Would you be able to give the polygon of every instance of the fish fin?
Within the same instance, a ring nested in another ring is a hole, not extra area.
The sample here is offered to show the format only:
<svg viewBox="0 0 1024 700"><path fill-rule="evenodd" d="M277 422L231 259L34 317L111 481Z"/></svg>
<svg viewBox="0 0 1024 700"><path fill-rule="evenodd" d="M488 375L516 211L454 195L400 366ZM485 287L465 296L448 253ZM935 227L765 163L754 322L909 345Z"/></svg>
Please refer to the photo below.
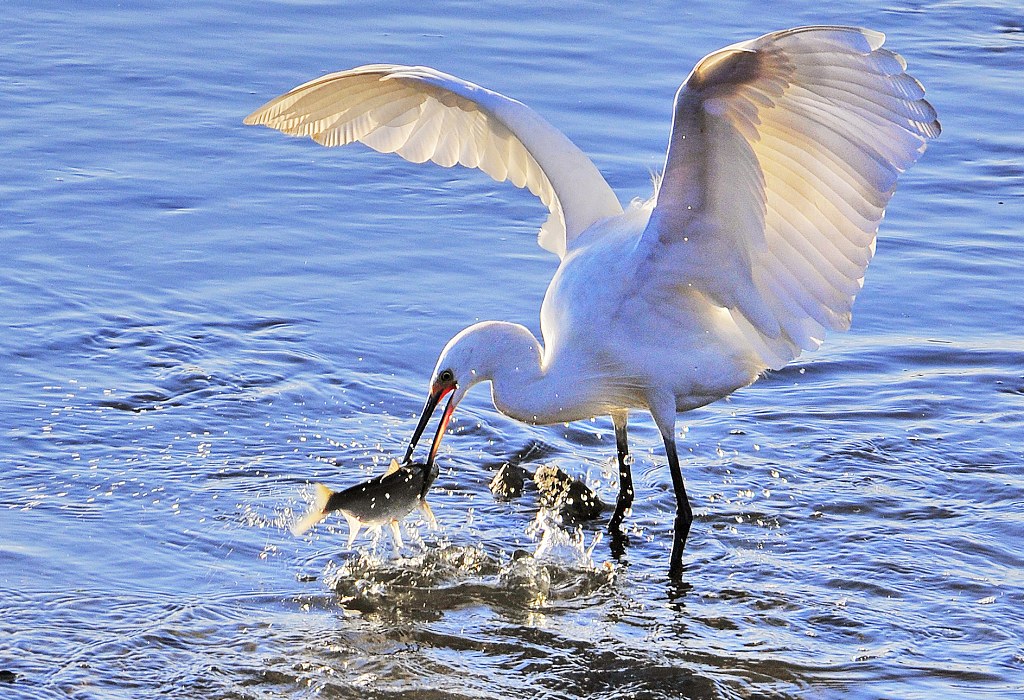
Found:
<svg viewBox="0 0 1024 700"><path fill-rule="evenodd" d="M396 548L400 550L403 546L403 539L401 533L399 520L393 518L389 523L390 528Z"/></svg>
<svg viewBox="0 0 1024 700"><path fill-rule="evenodd" d="M421 498L419 506L423 513L427 521L429 529L434 530L438 530L438 524L431 508L425 498Z"/></svg>
<svg viewBox="0 0 1024 700"><path fill-rule="evenodd" d="M328 501L333 494L329 488L322 484L316 483L315 488L314 504L306 514L289 528L294 536L300 536L326 517L328 513L326 509Z"/></svg>
<svg viewBox="0 0 1024 700"><path fill-rule="evenodd" d="M386 472L385 471L385 476L392 474L400 469L400 465L397 460L393 458Z"/></svg>
<svg viewBox="0 0 1024 700"><path fill-rule="evenodd" d="M347 546L350 550L357 538L362 527L362 522L356 517L343 510L342 512L349 526L349 536Z"/></svg>

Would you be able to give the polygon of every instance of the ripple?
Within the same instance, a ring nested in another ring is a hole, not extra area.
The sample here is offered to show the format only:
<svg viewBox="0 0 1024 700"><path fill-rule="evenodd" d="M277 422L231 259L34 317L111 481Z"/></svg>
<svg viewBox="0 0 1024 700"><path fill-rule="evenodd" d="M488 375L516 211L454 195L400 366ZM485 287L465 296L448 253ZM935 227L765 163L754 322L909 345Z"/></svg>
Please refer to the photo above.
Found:
<svg viewBox="0 0 1024 700"><path fill-rule="evenodd" d="M21 697L374 698L1006 698L1020 692L1024 499L1021 219L1019 104L1021 22L1015 7L943 3L907 9L860 7L920 74L949 128L904 180L887 217L851 330L723 402L679 416L677 438L696 517L680 583L665 578L675 502L658 429L642 411L629 416L636 494L625 550L613 555L602 518L571 531L552 524L530 489L514 502L496 503L486 486L502 464L554 465L615 499L615 439L608 418L564 426L523 426L494 412L484 388L468 394L442 447L432 504L443 530L428 534L410 518L408 546L395 553L386 540L345 551L343 527L327 521L312 537L294 539L284 528L304 483L364 473L408 444L438 350L463 326L484 318L512 319L538 330L537 312L556 260L532 245L544 211L531 195L465 170L421 167L363 149L337 152L243 128L238 121L264 97L326 65L323 56L388 56L450 69L525 100L578 141L625 198L650 192L644 172L663 160L667 100L701 51L763 32L766 13L749 2L694 5L699 23L639 23L634 6L610 3L545 10L465 3L456 12L354 5L336 13L310 3L281 3L255 14L247 4L197 3L144 13L83 8L73 20L44 5L16 0L5 16L3 161L13 163L0 186L4 212L0 416L0 695ZM794 24L818 21L810 6L792 17Z"/></svg>

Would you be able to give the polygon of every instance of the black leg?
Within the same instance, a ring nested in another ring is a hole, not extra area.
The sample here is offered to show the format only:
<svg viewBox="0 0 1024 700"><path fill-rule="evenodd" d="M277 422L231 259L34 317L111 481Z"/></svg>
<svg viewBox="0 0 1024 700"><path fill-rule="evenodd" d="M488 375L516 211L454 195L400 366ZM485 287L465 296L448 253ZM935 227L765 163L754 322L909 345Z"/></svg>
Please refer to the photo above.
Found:
<svg viewBox="0 0 1024 700"><path fill-rule="evenodd" d="M621 534L620 528L627 511L631 507L634 497L627 437L627 413L612 415L616 441L619 475L619 491L614 511L609 524L609 531L614 534Z"/></svg>
<svg viewBox="0 0 1024 700"><path fill-rule="evenodd" d="M683 569L682 558L683 552L693 518L691 509L686 492L677 454L673 429L667 433L663 432L664 441L677 503L676 514L674 526L674 538L670 561L669 577L675 579L680 579Z"/></svg>

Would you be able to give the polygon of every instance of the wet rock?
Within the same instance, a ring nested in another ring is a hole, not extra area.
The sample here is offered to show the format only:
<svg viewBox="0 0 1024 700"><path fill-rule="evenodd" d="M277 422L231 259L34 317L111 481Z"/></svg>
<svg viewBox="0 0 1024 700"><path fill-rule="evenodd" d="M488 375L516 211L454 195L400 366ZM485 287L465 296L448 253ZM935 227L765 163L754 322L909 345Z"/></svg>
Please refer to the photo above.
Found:
<svg viewBox="0 0 1024 700"><path fill-rule="evenodd" d="M571 477L556 466L548 465L538 468L534 476L534 482L540 495L540 500L543 505L556 511L561 517L563 526L572 526L599 516L604 508L604 504L597 495L582 481Z"/></svg>
<svg viewBox="0 0 1024 700"><path fill-rule="evenodd" d="M506 463L496 473L489 486L494 497L499 500L509 500L520 497L523 492L526 479L531 476L526 469L518 464Z"/></svg>

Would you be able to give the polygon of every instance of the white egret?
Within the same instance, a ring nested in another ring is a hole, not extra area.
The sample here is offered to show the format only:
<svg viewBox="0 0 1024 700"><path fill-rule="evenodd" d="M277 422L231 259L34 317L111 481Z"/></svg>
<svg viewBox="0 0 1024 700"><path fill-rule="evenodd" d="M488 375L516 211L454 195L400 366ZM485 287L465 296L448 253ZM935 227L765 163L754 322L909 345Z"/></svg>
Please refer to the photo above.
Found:
<svg viewBox="0 0 1024 700"><path fill-rule="evenodd" d="M495 408L507 415L532 424L550 424L611 415L617 444L620 490L609 528L616 534L634 498L626 431L629 410L649 410L662 435L677 502L670 574L677 578L692 517L673 437L676 414L719 400L820 344L827 330L846 330L851 323L851 308L875 248L876 233L899 174L919 158L940 129L935 112L901 57L883 48L882 33L848 27L803 27L772 33L716 51L699 62L677 92L665 169L650 200L623 207L594 164L565 136L523 103L424 66L370 65L316 78L269 102L245 119L332 146L358 141L382 152L395 152L409 161L478 167L494 179L529 188L550 210L539 236L540 246L562 258L540 309L543 344L524 326L503 322L479 322L456 335L443 350L431 377L428 399L409 446L409 456L438 404L449 396L429 453L432 464L452 412L473 385L490 381Z"/></svg>

